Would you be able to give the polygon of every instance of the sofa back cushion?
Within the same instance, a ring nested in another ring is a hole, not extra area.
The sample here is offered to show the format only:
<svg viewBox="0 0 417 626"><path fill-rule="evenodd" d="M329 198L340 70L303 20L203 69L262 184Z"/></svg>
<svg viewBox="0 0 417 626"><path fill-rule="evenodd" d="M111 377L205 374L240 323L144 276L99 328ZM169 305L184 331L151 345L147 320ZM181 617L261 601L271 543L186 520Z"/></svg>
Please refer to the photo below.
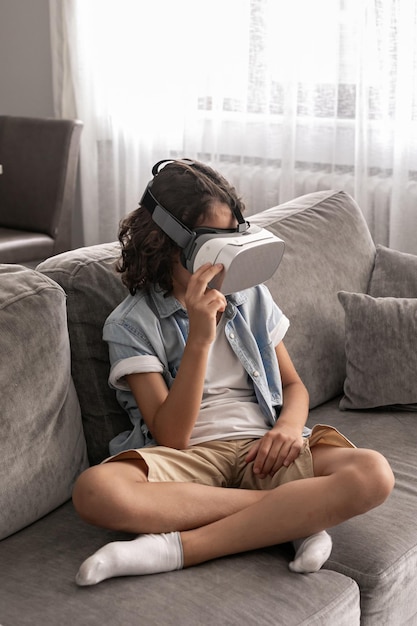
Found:
<svg viewBox="0 0 417 626"><path fill-rule="evenodd" d="M249 220L269 229L285 241L285 250L282 262L268 284L276 302L289 318L291 325L284 342L310 394L310 404L312 408L342 393L345 376L345 348L344 312L337 296L338 291L366 292L374 264L375 247L363 216L356 202L344 191L320 191L305 195L279 206L250 217Z"/></svg>
<svg viewBox="0 0 417 626"><path fill-rule="evenodd" d="M86 447L81 422L80 409L70 370L70 352L67 328L65 293L56 283L35 271L16 265L1 264L0 269L0 349L1 359L0 378L1 400L0 433L0 539L5 537L32 523L69 499L75 479L87 465Z"/></svg>
<svg viewBox="0 0 417 626"><path fill-rule="evenodd" d="M61 254L46 260L38 266L38 270L47 275L62 286L67 296L68 326L71 347L72 373L80 404L90 464L97 464L109 455L108 445L110 440L122 431L131 429L131 424L127 415L117 402L115 392L107 385L110 367L107 344L102 339L103 325L108 315L126 296L127 292L114 268L119 252L118 244L113 243L87 247Z"/></svg>

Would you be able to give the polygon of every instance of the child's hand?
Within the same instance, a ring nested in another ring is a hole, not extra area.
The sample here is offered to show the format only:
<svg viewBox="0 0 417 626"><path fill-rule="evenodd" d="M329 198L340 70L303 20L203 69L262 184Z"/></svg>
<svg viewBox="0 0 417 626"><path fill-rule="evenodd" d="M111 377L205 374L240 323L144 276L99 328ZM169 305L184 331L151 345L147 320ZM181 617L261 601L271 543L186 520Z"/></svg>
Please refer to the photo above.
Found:
<svg viewBox="0 0 417 626"><path fill-rule="evenodd" d="M254 461L253 472L261 478L265 478L268 474L272 476L283 466L288 467L300 454L303 444L303 439L299 429L288 426L281 426L276 424L274 428L265 434L262 438L255 442L245 459L247 463Z"/></svg>
<svg viewBox="0 0 417 626"><path fill-rule="evenodd" d="M227 303L225 296L216 289L210 289L208 285L214 277L223 271L223 264L217 264L213 265L209 263L200 267L191 277L188 284L185 296L185 301L190 323L189 339L197 342L206 343L210 343L214 340L216 332L217 314L225 310Z"/></svg>

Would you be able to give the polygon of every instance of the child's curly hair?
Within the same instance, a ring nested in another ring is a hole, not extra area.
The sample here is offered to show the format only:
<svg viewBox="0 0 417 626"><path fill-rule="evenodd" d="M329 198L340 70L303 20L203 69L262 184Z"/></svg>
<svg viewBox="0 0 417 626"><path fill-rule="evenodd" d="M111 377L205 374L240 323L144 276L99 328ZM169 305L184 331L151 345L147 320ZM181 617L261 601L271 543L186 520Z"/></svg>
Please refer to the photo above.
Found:
<svg viewBox="0 0 417 626"><path fill-rule="evenodd" d="M222 175L203 163L192 161L173 161L164 166L153 180L152 193L161 204L190 229L199 226L209 214L214 201L225 203L232 208L236 207L243 213L244 206L236 191ZM148 210L141 205L121 222L118 238L121 244L121 256L116 266L117 271L121 273L123 282L133 296L138 289L148 289L151 284L157 285L165 292L169 293L173 290L172 271L174 258L180 249L159 227L153 220Z"/></svg>

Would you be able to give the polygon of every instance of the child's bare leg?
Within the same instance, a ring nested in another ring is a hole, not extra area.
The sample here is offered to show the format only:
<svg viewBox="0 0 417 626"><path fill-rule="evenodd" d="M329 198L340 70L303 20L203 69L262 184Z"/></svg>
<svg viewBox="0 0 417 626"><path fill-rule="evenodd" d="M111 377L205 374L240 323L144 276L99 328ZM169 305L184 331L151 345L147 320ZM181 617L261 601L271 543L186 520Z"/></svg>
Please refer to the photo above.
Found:
<svg viewBox="0 0 417 626"><path fill-rule="evenodd" d="M227 517L201 528L181 533L185 567L226 555L290 541L319 532L378 506L387 498L393 487L394 481L391 469L385 459L376 452L356 449L341 449L318 445L312 450L316 477L285 484L267 493L265 497L257 503Z"/></svg>
<svg viewBox="0 0 417 626"><path fill-rule="evenodd" d="M112 542L104 546L83 563L76 577L76 583L83 586L96 584L104 579L116 576L141 575L183 568L183 557L180 533L171 531L189 529L205 525L253 504L266 495L266 491L257 491L212 487L190 483L148 483L145 474L137 464L124 461L90 468L78 480L73 493L74 505L81 517L87 522L107 528L143 534L131 541Z"/></svg>
<svg viewBox="0 0 417 626"><path fill-rule="evenodd" d="M235 512L221 516L215 521L188 531L157 536L148 534L133 541L105 546L83 564L77 579L78 584L93 584L112 576L150 573L188 566L218 557L288 541L316 533L379 505L387 498L393 486L393 475L385 459L376 453L364 450L336 449L325 446L315 446L313 453L316 477L289 483L268 492L256 492L256 501L251 505L244 494L245 502L234 500ZM218 515L224 505L218 502Z"/></svg>
<svg viewBox="0 0 417 626"><path fill-rule="evenodd" d="M191 529L206 525L240 510L257 502L265 496L267 492L238 489L229 489L202 485L195 483L148 483L145 473L137 462L121 461L92 467L85 471L78 479L73 492L73 503L78 513L85 521L94 525L113 530L119 530L135 534L144 533L159 533Z"/></svg>

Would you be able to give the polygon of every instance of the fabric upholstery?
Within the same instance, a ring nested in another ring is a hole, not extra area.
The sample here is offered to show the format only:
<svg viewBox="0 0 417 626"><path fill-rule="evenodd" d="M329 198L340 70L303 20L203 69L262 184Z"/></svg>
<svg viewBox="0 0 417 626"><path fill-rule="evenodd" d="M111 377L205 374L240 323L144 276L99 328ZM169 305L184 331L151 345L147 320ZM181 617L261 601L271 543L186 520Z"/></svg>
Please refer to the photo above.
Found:
<svg viewBox="0 0 417 626"><path fill-rule="evenodd" d="M108 580L94 587L80 589L75 586L74 578L80 564L90 553L109 541L131 537L87 526L80 521L70 504L66 504L40 522L0 544L1 565L0 572L0 585L2 601L0 615L3 625L41 626L90 626L123 624L127 626L197 626L255 624L259 626L282 624L289 626L359 626L359 608L358 587L352 579L330 571L322 571L317 574L305 576L288 572L288 562L293 554L288 545L229 557L180 571L141 577L128 577Z"/></svg>
<svg viewBox="0 0 417 626"><path fill-rule="evenodd" d="M100 462L109 455L108 445L110 440L119 433L132 427L125 412L117 402L115 392L108 386L108 377L110 369L107 344L102 340L102 332L105 319L110 313L128 294L113 266L118 256L118 244L105 244L64 253L48 259L38 266L38 270L47 275L63 287L67 296L68 326L71 346L72 364L72 373L80 404L90 463L94 464Z"/></svg>
<svg viewBox="0 0 417 626"><path fill-rule="evenodd" d="M416 587L417 553L416 509L417 493L417 425L415 413L385 409L362 411L338 411L339 398L311 411L308 423L310 427L317 423L327 423L338 429L359 447L371 448L380 452L388 459L395 476L395 488L388 500L381 506L365 514L350 520L330 530L333 540L333 552L325 567L352 577L358 582L361 590L361 624L368 626L403 626L417 624L417 600Z"/></svg>
<svg viewBox="0 0 417 626"><path fill-rule="evenodd" d="M71 378L69 357L70 353L66 320L65 294L57 284L35 271L18 266L0 265L0 351L2 363L0 371L1 406L0 429L0 540L35 521L70 498L74 479L86 466L86 452L77 397Z"/></svg>
<svg viewBox="0 0 417 626"><path fill-rule="evenodd" d="M375 248L361 212L354 200L343 191L324 191L306 195L250 218L251 221L269 229L285 241L285 251L281 263L272 279L267 283L276 301L290 320L291 325L284 342L310 395L310 406L314 407L341 393L345 376L344 315L337 298L337 292L341 290L359 292L366 292L374 263Z"/></svg>
<svg viewBox="0 0 417 626"><path fill-rule="evenodd" d="M344 385L344 395L340 403L340 409L364 409L390 405L404 405L417 403L417 388L416 383L417 361L417 298L376 298L363 294L340 292L339 298L345 312L346 344L346 379Z"/></svg>
<svg viewBox="0 0 417 626"><path fill-rule="evenodd" d="M376 251L375 265L372 274L368 291L369 295L376 297L388 297L417 298L417 256L411 254L398 251L378 245Z"/></svg>
<svg viewBox="0 0 417 626"><path fill-rule="evenodd" d="M345 312L346 336L347 376L344 386L345 394L340 403L340 408L345 409L369 408L387 405L394 405L411 410L417 410L415 383L416 359L416 316L415 312L417 293L417 256L390 249L378 244L376 248L375 262L369 283L368 292L371 297L359 294L338 294Z"/></svg>

